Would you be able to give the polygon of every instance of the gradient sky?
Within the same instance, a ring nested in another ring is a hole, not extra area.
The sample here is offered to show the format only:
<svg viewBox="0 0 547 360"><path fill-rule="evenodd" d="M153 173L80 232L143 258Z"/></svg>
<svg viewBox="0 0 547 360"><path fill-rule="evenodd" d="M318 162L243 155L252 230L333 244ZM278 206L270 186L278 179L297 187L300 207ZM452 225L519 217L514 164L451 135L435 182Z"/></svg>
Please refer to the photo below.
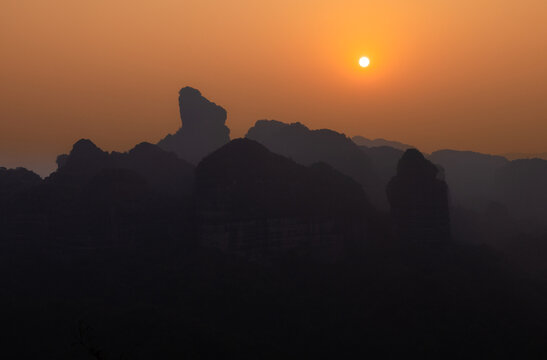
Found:
<svg viewBox="0 0 547 360"><path fill-rule="evenodd" d="M547 151L547 0L468 0L450 1L428 0L337 1L255 0L223 1L201 0L0 0L0 165L11 167L21 165L42 171L52 168L56 154L67 152L78 138L89 138L105 150L127 150L140 141L155 142L179 128L177 89L187 85L200 89L203 95L227 109L232 137L243 136L256 120L266 118L289 122L300 121L312 128L331 128L351 136L382 137L412 144L426 152L447 148L494 153ZM366 54L373 63L368 69L360 69L357 59Z"/></svg>

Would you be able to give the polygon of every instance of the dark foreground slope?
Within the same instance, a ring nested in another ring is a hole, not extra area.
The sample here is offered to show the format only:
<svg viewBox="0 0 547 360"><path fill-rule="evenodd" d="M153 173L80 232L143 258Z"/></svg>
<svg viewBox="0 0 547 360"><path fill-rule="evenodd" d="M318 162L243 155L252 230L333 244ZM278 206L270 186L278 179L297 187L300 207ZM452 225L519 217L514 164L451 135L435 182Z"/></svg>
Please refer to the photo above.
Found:
<svg viewBox="0 0 547 360"><path fill-rule="evenodd" d="M374 221L385 232L377 231L373 237L353 237L359 244L333 262L319 261L308 252L279 252L266 262L222 246L213 247L203 243L202 225L224 227L229 240L239 239L241 219L259 224L255 241L275 239L276 227L258 219L283 217L308 219L306 230L297 237L302 247L314 250L314 219L329 219L340 224L367 224L370 220L362 189L354 181L323 165L305 167L269 151L251 140L235 140L211 155L198 165L193 197L199 201L187 211L173 211L174 202L147 202L146 218L132 215L125 218L143 241L120 241L109 232L94 232L71 224L73 217L64 224L87 241L58 241L57 227L0 242L1 324L0 345L6 358L102 359L257 358L308 357L439 358L544 358L547 315L544 306L547 297L544 279L518 273L499 255L486 248L455 244L448 239L441 241L407 241L404 236L389 236L390 224ZM143 194L165 200L159 192L145 190L155 187L151 177L137 176L138 168L102 167L119 155L106 154L84 141L84 152L63 164L56 175L45 182L67 198L87 192L107 210L111 230L118 213L134 210ZM415 211L407 204L426 204L422 219L426 226L412 231L426 231L435 215L427 210L444 201L442 197L425 198L419 191L411 197L395 197L394 207L403 204L402 210ZM423 181L431 181L427 163L416 154L415 161L401 161ZM21 173L14 185L27 197L37 180L32 174ZM165 185L174 169L166 165L156 183ZM254 251L268 253L268 241L259 241ZM399 190L411 183L400 171L402 184ZM85 224L94 224L95 218L77 218ZM292 229L283 238L294 244ZM197 229L181 226L199 220ZM79 197L66 205L81 203ZM338 234L347 235L343 226Z"/></svg>
<svg viewBox="0 0 547 360"><path fill-rule="evenodd" d="M100 350L104 359L197 358L266 358L324 356L396 357L413 356L437 358L456 357L530 358L543 352L545 331L544 288L527 278L518 276L494 255L483 249L445 244L435 247L395 246L384 248L370 247L355 253L354 260L327 265L308 261L287 259L265 266L210 249L169 249L159 236L154 251L139 247L108 249L42 247L30 249L3 246L0 258L3 295L0 301L2 316L2 350L12 358L90 359L89 354Z"/></svg>
<svg viewBox="0 0 547 360"><path fill-rule="evenodd" d="M4 240L11 242L21 240L25 243L43 241L66 245L109 246L118 246L126 242L144 241L160 232L172 231L180 234L183 224L188 224L194 177L194 167L174 155L152 144L142 143L126 153L106 153L89 141L83 139L75 143L70 154L60 157L59 168L47 178L42 180L34 174L19 174L18 185L8 183L15 178L6 170L6 176L0 175L1 180L9 196L0 196L4 225Z"/></svg>

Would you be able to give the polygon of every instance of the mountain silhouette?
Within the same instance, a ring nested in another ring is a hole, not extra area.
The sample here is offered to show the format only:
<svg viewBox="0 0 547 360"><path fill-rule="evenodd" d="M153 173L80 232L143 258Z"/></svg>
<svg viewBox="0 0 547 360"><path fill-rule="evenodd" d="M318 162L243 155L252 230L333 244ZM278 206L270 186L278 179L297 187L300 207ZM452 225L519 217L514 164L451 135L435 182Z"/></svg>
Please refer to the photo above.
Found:
<svg viewBox="0 0 547 360"><path fill-rule="evenodd" d="M417 242L426 242L447 240L450 236L450 224L448 200L448 188L445 181L438 178L439 171L435 165L429 161L416 149L409 149L404 153L397 166L397 175L388 183L387 193L391 208L391 212L396 234L400 239Z"/></svg>
<svg viewBox="0 0 547 360"><path fill-rule="evenodd" d="M179 92L179 102L180 116L182 123L182 127L174 134L169 134L157 144L165 150L174 152L181 158L195 165L205 156L230 141L229 132L229 128L225 126L227 114L225 110L220 106L208 100L202 96L199 90L189 87L184 87Z"/></svg>
<svg viewBox="0 0 547 360"><path fill-rule="evenodd" d="M105 169L123 169L132 171L144 179L155 192L176 196L191 194L193 184L193 166L178 157L173 153L163 150L156 145L148 143L142 143L125 153L114 152L110 153L103 151L88 139L82 139L75 143L70 154L58 156L59 168L46 179L46 183L73 187L88 184L92 177L98 174Z"/></svg>
<svg viewBox="0 0 547 360"><path fill-rule="evenodd" d="M290 158L303 165L310 165L316 162L324 162L344 174L351 177L363 186L369 199L376 205L387 205L384 193L384 188L380 182L374 170L371 159L350 139L344 135L328 129L311 130L301 123L288 124L274 120L259 120L248 131L246 137L259 142L273 152Z"/></svg>
<svg viewBox="0 0 547 360"><path fill-rule="evenodd" d="M185 161L177 157L174 153L165 151L156 145L144 142L137 145L127 153L111 153L113 166L134 171L143 177L149 183L152 188L160 193L172 196L190 196L193 187L194 167Z"/></svg>
<svg viewBox="0 0 547 360"><path fill-rule="evenodd" d="M5 240L16 234L18 238L28 236L27 231L32 230L33 226L27 226L24 221L29 219L34 223L37 218L35 209L36 209L38 200L35 193L36 189L40 186L42 179L36 173L20 167L15 169L7 169L0 166L0 224L0 239Z"/></svg>
<svg viewBox="0 0 547 360"><path fill-rule="evenodd" d="M273 153L257 142L249 139L236 139L205 158L196 168L196 198L201 226L201 236L204 244L253 256L261 256L265 254L306 247L308 251L315 248L329 247L334 252L352 232L366 229L367 215L372 211L362 187L358 183L323 163L314 164L309 167L297 164L293 160Z"/></svg>
<svg viewBox="0 0 547 360"><path fill-rule="evenodd" d="M507 153L502 155L507 158L509 160L530 159L538 158L539 159L547 160L547 152L542 152L544 153Z"/></svg>
<svg viewBox="0 0 547 360"><path fill-rule="evenodd" d="M547 160L512 160L478 153L444 150L427 157L417 150L374 145L361 147L344 135L328 129L312 130L303 125L261 120L252 127L245 138L229 141L226 112L190 87L180 91L182 128L156 145L144 142L125 152L106 152L87 139L76 141L70 153L57 156L57 170L45 179L26 169L0 169L0 318L0 341L4 358L103 359L235 358L275 359L294 355L301 358L377 357L382 358L464 358L475 355L485 358L546 358L547 286Z"/></svg>
<svg viewBox="0 0 547 360"><path fill-rule="evenodd" d="M51 234L64 241L83 242L90 241L95 244L102 242L136 241L166 231L179 231L179 227L186 223L191 205L190 199L193 191L194 167L174 154L150 143L142 143L125 153L103 151L89 140L83 139L75 143L70 154L58 157L59 168L43 181L39 189L41 208L48 220ZM177 216L182 217L178 223L170 219Z"/></svg>
<svg viewBox="0 0 547 360"><path fill-rule="evenodd" d="M72 188L78 187L84 182L88 181L90 177L96 174L103 168L108 166L109 154L98 147L89 139L80 139L74 144L70 153L57 156L58 169L46 178L46 183L54 183Z"/></svg>
<svg viewBox="0 0 547 360"><path fill-rule="evenodd" d="M360 146L365 146L369 148L388 146L389 147L404 151L410 148L414 148L413 146L395 141L387 140L379 138L373 140L366 138L362 136L355 136L351 138L353 142Z"/></svg>
<svg viewBox="0 0 547 360"><path fill-rule="evenodd" d="M40 176L33 172L24 168L7 169L4 167L0 167L0 193L2 197L13 196L29 190L41 182Z"/></svg>

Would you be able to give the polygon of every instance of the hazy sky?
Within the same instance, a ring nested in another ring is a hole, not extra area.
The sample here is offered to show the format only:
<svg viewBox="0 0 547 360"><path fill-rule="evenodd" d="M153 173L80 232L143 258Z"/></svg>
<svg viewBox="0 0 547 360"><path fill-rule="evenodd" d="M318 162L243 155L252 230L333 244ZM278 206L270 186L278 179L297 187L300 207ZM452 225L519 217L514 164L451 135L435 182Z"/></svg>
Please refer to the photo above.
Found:
<svg viewBox="0 0 547 360"><path fill-rule="evenodd" d="M232 137L243 136L256 120L265 118L291 122L300 121L312 128L331 128L351 136L382 137L412 144L427 152L442 148L465 149L494 153L547 151L547 0L465 0L453 1L423 0L339 1L253 0L227 1L197 0L0 0L0 166L51 166L57 154L68 151L78 138L89 138L106 150L126 150L141 141L155 142L179 127L177 89L187 85L200 89L205 96L227 109ZM360 69L357 59L366 54L373 63L368 69Z"/></svg>

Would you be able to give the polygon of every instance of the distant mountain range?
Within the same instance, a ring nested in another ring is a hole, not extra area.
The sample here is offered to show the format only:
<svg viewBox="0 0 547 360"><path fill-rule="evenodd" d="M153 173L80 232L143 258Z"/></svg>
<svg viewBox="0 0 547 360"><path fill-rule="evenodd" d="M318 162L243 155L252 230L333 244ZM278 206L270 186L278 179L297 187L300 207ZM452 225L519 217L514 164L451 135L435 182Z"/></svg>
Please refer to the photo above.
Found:
<svg viewBox="0 0 547 360"><path fill-rule="evenodd" d="M501 155L503 156L510 160L525 159L531 159L536 158L540 159L547 160L547 152L542 152L544 153L508 153Z"/></svg>
<svg viewBox="0 0 547 360"><path fill-rule="evenodd" d="M414 148L414 146L395 141L388 140L379 138L373 140L366 138L362 136L355 136L350 139L358 145L369 147L375 147L388 146L397 149L401 150L405 150L410 148Z"/></svg>

